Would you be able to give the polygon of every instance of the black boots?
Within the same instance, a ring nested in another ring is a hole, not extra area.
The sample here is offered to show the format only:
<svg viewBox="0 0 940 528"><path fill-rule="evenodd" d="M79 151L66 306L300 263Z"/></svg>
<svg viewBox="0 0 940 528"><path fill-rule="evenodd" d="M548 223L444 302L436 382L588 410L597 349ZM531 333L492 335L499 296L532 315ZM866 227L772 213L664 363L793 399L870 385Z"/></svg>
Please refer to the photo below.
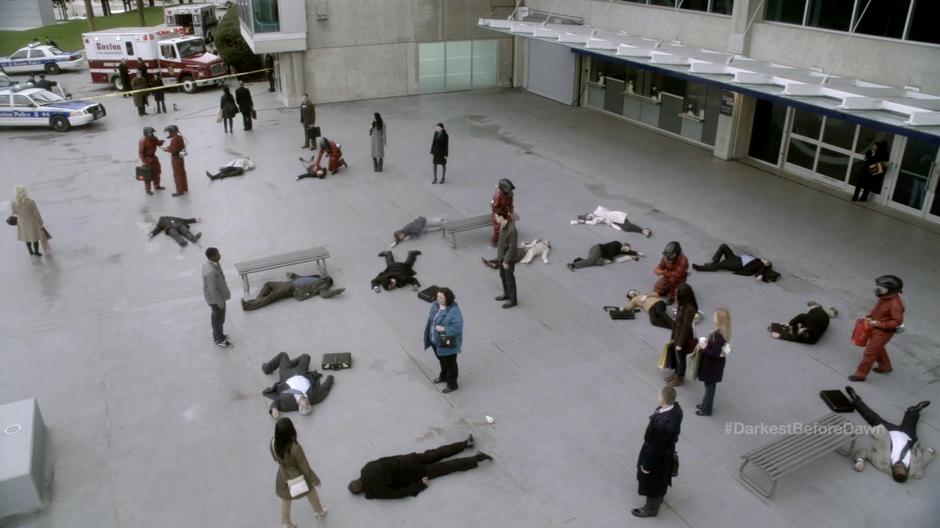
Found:
<svg viewBox="0 0 940 528"><path fill-rule="evenodd" d="M663 501L663 497L647 497L646 503L643 507L632 509L631 512L635 517L654 517L658 515L659 508Z"/></svg>
<svg viewBox="0 0 940 528"><path fill-rule="evenodd" d="M382 172L383 170L383 166L384 158L379 158L378 161L378 172Z"/></svg>
<svg viewBox="0 0 940 528"><path fill-rule="evenodd" d="M374 172L378 172L379 170L379 161L378 159L373 157L372 159L373 163L373 168Z"/></svg>

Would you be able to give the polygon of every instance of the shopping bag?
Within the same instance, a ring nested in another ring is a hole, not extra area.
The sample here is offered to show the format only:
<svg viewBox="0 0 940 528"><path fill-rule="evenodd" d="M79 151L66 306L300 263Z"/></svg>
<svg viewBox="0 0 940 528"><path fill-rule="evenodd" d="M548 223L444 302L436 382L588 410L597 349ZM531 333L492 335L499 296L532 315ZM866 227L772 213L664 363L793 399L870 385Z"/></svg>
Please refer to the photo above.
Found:
<svg viewBox="0 0 940 528"><path fill-rule="evenodd" d="M667 342L663 347L659 357L657 365L659 369L667 369L668 359L669 353L671 349L671 342Z"/></svg>
<svg viewBox="0 0 940 528"><path fill-rule="evenodd" d="M701 358L701 352L700 348L697 344L692 352L687 356L686 361L685 382L693 382L697 380Z"/></svg>
<svg viewBox="0 0 940 528"><path fill-rule="evenodd" d="M217 111L216 122L218 123L222 122L223 117L223 113L221 109L219 109L218 113Z"/></svg>
<svg viewBox="0 0 940 528"><path fill-rule="evenodd" d="M863 347L867 346L872 333L872 329L867 319L861 318L856 320L851 339L856 346Z"/></svg>

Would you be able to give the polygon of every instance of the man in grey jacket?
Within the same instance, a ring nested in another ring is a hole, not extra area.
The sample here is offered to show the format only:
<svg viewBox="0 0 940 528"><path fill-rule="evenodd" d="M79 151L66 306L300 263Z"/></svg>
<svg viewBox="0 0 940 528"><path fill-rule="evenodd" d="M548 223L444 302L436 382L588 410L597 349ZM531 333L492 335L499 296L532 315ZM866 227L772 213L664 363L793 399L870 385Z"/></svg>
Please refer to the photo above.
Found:
<svg viewBox="0 0 940 528"><path fill-rule="evenodd" d="M217 248L209 247L205 253L208 260L204 264L202 270L204 297L211 310L211 323L214 343L221 348L229 348L233 346L223 331L223 327L225 319L226 302L231 296L224 274L219 264L220 254Z"/></svg>
<svg viewBox="0 0 940 528"><path fill-rule="evenodd" d="M495 212L497 220L500 225L500 232L497 243L497 261L500 266L500 273L503 289L503 295L496 297L495 301L506 301L501 307L505 309L511 308L517 305L517 294L514 273L515 264L518 260L515 255L518 251L518 238L512 214L504 207L500 207Z"/></svg>

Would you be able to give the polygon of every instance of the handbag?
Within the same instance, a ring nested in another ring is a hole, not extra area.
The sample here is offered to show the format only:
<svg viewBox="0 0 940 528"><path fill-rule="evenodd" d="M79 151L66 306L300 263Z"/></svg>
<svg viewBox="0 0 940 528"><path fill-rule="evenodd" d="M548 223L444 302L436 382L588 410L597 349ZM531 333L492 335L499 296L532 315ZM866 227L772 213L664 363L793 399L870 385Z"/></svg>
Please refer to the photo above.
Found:
<svg viewBox="0 0 940 528"><path fill-rule="evenodd" d="M856 320L851 339L856 346L863 347L867 346L871 336L872 329L866 318L860 318Z"/></svg>
<svg viewBox="0 0 940 528"><path fill-rule="evenodd" d="M13 215L11 215L6 219L6 223L11 226L16 226L18 223L17 216Z"/></svg>
<svg viewBox="0 0 940 528"><path fill-rule="evenodd" d="M685 381L690 382L694 382L697 378L701 360L701 350L697 343L692 352L688 356L686 362Z"/></svg>
<svg viewBox="0 0 940 528"><path fill-rule="evenodd" d="M673 451L673 462L671 474L672 477L677 477L679 473L679 458L677 452Z"/></svg>
<svg viewBox="0 0 940 528"><path fill-rule="evenodd" d="M152 176L152 167L145 165L136 167L135 172L135 176L138 181L151 181L153 177Z"/></svg>
<svg viewBox="0 0 940 528"><path fill-rule="evenodd" d="M299 496L309 492L309 488L303 475L287 480L287 484L289 489L289 492L292 498L296 498Z"/></svg>
<svg viewBox="0 0 940 528"><path fill-rule="evenodd" d="M456 336L448 336L443 333L439 333L438 346L444 348L452 348L456 347Z"/></svg>
<svg viewBox="0 0 940 528"><path fill-rule="evenodd" d="M663 347L658 360L657 365L658 369L666 369L668 364L669 352L671 348L671 341L668 341Z"/></svg>
<svg viewBox="0 0 940 528"><path fill-rule="evenodd" d="M257 114L256 110L252 109L251 112L251 118L253 119L257 119Z"/></svg>

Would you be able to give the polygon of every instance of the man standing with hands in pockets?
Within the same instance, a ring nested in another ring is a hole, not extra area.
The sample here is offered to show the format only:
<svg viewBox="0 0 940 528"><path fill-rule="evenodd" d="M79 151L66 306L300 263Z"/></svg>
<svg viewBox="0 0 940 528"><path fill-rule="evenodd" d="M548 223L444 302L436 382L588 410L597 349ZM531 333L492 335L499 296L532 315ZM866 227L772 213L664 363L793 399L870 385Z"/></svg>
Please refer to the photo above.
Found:
<svg viewBox="0 0 940 528"><path fill-rule="evenodd" d="M208 260L204 263L202 271L204 297L211 310L211 321L214 343L221 348L229 348L233 346L223 331L223 327L225 319L226 302L231 296L222 270L219 264L220 254L217 248L209 247L205 253Z"/></svg>
<svg viewBox="0 0 940 528"><path fill-rule="evenodd" d="M500 273L503 289L503 295L495 298L496 301L506 301L501 307L505 309L511 308L517 305L517 298L516 283L514 275L514 270L518 248L518 238L512 214L506 207L500 207L494 210L500 229L497 245L497 262L500 266Z"/></svg>

